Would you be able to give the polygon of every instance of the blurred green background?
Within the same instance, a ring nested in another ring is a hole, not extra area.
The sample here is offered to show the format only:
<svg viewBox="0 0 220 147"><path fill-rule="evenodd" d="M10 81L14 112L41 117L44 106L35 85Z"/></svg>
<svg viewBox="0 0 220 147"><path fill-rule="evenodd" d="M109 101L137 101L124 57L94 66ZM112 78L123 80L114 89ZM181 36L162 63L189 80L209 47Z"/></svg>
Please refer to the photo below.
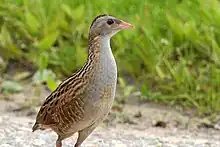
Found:
<svg viewBox="0 0 220 147"><path fill-rule="evenodd" d="M220 4L218 0L121 0L103 1L95 0L91 1L83 0L0 0L0 71L2 75L7 73L11 64L18 64L21 69L21 71L28 67L32 72L31 78L33 83L38 84L46 82L47 86L52 90L56 87L60 79L70 75L84 64L87 56L87 43L89 26L94 18L98 15L104 13L111 14L133 24L135 28L128 31L124 31L116 35L112 40L112 48L118 65L119 73L119 84L124 90L124 94L128 95L133 91L141 91L140 99L174 105L181 105L185 108L195 108L199 115L212 115L220 112L220 25Z"/></svg>

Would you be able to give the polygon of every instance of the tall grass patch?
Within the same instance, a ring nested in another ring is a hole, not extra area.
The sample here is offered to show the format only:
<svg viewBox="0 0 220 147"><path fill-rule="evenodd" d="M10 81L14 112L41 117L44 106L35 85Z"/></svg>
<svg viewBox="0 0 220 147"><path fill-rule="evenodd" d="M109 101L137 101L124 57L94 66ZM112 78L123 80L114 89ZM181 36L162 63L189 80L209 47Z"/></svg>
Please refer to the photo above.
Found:
<svg viewBox="0 0 220 147"><path fill-rule="evenodd" d="M220 107L219 89L220 85L220 32L220 5L218 0L193 0L189 1L171 0L167 1L155 0L126 0L109 1L59 0L4 0L0 2L0 53L6 62L10 59L30 61L36 68L38 73L45 73L45 71L51 71L59 75L69 75L83 65L87 56L87 46L88 28L93 18L97 15L103 13L108 13L128 21L134 25L135 29L121 33L114 37L112 41L113 51L119 67L121 77L135 79L135 84L141 91L144 99L172 104L180 104L185 107L196 108L199 114L205 114L220 113Z"/></svg>

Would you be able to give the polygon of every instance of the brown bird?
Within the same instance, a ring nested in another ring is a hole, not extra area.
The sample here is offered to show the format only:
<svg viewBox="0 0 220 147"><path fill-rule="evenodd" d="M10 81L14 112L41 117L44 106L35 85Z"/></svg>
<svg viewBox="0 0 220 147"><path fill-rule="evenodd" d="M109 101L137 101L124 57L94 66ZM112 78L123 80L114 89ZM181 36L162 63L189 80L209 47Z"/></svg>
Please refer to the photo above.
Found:
<svg viewBox="0 0 220 147"><path fill-rule="evenodd" d="M75 147L79 147L82 143L103 120L110 110L114 99L117 79L117 68L115 60L110 47L110 38L120 31L120 30L132 27L132 25L112 16L105 14L96 17L93 21L90 27L88 45L88 57L86 62L83 67L73 74L59 85L56 90L49 95L41 107L36 118L36 121L32 129L33 131L40 129L40 130L51 129L57 133L58 137L56 143L56 147L62 147L62 140L68 138L78 131L78 138Z"/></svg>

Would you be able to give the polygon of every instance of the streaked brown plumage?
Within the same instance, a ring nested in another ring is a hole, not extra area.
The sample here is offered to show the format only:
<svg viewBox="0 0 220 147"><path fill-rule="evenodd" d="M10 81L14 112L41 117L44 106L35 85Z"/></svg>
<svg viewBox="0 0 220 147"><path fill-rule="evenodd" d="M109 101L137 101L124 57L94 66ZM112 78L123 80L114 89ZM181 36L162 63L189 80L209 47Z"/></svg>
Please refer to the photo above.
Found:
<svg viewBox="0 0 220 147"><path fill-rule="evenodd" d="M78 131L79 135L75 147L79 147L82 143L103 120L110 110L114 99L117 77L117 69L115 61L110 48L110 38L115 34L121 30L133 26L125 22L116 18L105 14L106 15L101 15L95 18L91 25L89 34L88 57L86 62L82 68L75 73L60 84L57 89L50 94L42 105L36 118L36 122L32 129L34 131L38 129L44 130L50 128L58 134L58 138L56 142L56 147L62 147L62 140L71 136Z"/></svg>

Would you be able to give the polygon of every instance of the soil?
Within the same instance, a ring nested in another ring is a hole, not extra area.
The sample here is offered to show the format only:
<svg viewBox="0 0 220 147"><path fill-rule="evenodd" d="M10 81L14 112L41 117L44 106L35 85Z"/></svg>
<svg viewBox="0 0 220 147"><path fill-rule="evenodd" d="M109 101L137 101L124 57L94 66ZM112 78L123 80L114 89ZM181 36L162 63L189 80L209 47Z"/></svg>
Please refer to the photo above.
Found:
<svg viewBox="0 0 220 147"><path fill-rule="evenodd" d="M211 124L202 119L188 115L180 111L175 108L153 103L139 101L137 97L132 96L127 98L124 104L115 104L111 112L102 125L97 128L87 140L83 143L83 147L87 146L106 147L183 147L220 147L220 123ZM49 90L42 86L38 87L31 85L28 83L23 83L24 90L19 93L4 95L0 92L0 147L55 147L56 135L53 131L37 131L33 133L31 132L31 128L34 122L37 111L44 100L49 93ZM63 141L64 147L68 147L73 146L77 136L76 135ZM117 96L116 101L119 101L119 96Z"/></svg>

